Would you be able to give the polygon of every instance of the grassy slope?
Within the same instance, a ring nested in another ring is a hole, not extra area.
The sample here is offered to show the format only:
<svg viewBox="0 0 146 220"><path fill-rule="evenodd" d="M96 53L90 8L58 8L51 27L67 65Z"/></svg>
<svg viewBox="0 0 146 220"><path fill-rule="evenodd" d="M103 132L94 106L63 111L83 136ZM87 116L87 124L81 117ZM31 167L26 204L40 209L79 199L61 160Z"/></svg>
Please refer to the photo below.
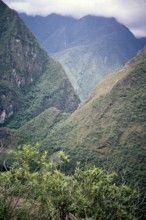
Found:
<svg viewBox="0 0 146 220"><path fill-rule="evenodd" d="M59 110L53 107L48 109L43 112L38 116L31 120L20 128L17 133L18 135L19 133L19 141L21 144L24 143L30 143L35 144L37 141L38 143L42 142L55 127L59 127L59 125L63 123L67 118L70 114L68 113L63 113ZM26 140L25 138L26 136Z"/></svg>
<svg viewBox="0 0 146 220"><path fill-rule="evenodd" d="M145 173L144 168L146 164L146 111L145 107L146 93L146 47L142 52L138 54L136 58L132 60L123 68L111 74L106 78L97 86L88 100L79 106L80 107L64 121L60 121L60 123L48 132L45 137L40 138L38 133L38 139L44 149L50 148L55 151L60 149L64 149L71 155L72 161L79 160L84 163L95 163L102 166L119 171L122 170L122 174L127 180L133 184L138 184L143 188L145 185ZM29 123L24 129L23 127L19 130L19 134L21 137L21 141L26 140L31 142L32 140L26 132L26 131L30 126ZM35 126L34 131L37 132L37 126Z"/></svg>

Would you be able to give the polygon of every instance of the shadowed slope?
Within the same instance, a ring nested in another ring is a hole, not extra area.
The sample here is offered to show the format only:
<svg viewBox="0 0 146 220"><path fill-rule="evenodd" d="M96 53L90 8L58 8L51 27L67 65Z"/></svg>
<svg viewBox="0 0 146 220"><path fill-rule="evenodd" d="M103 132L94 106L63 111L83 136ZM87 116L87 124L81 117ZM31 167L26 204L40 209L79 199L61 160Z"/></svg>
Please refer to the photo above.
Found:
<svg viewBox="0 0 146 220"><path fill-rule="evenodd" d="M10 9L0 0L0 73L0 123L2 126L6 123L10 127L18 127L26 121L36 116L47 108L51 107L55 107L61 110L61 111L70 112L74 111L77 107L80 101L60 64L51 59L47 54L39 45L37 41L30 31L19 17L16 12Z"/></svg>

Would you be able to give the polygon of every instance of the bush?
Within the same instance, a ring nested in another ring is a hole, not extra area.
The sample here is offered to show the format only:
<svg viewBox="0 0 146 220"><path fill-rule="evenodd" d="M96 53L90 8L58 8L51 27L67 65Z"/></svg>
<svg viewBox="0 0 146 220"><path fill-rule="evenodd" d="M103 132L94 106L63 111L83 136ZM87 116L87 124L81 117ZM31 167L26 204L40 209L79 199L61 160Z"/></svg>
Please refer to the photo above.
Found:
<svg viewBox="0 0 146 220"><path fill-rule="evenodd" d="M21 216L25 219L82 219L125 220L134 220L135 218L137 194L136 191L132 191L127 185L115 185L114 180L116 173L109 174L105 171L95 166L87 169L84 169L77 165L73 175L67 175L60 169L63 164L68 161L68 157L63 152L59 152L56 162L49 162L48 152L40 152L39 144L34 147L28 145L24 145L18 148L16 151L10 151L9 153L14 161L9 171L0 174L0 182L1 208L0 208L2 219L22 219ZM7 213L8 218L2 218Z"/></svg>

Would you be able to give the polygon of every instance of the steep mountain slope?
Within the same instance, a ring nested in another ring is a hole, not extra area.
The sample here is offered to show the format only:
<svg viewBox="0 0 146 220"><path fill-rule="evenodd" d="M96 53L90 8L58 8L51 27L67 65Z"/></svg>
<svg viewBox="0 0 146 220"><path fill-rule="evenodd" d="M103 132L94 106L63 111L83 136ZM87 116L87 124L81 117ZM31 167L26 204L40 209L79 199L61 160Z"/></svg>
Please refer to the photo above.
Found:
<svg viewBox="0 0 146 220"><path fill-rule="evenodd" d="M10 127L17 127L21 124L37 115L46 109L53 106L61 110L62 111L71 112L75 110L80 102L71 85L65 73L60 64L49 58L47 54L39 45L35 38L17 14L16 12L10 9L0 0L0 72L0 125L6 125Z"/></svg>
<svg viewBox="0 0 146 220"><path fill-rule="evenodd" d="M24 20L38 39L42 45L47 51L51 55L62 64L75 89L79 95L81 99L85 99L90 93L96 84L100 80L106 75L110 72L123 65L137 53L137 51L143 47L145 43L145 41L141 39L136 39L130 31L123 25L119 23L113 18L108 18L92 16L86 16L78 20L72 18L60 16L60 15L53 14L43 18L38 16L34 17L23 15L21 15Z"/></svg>
<svg viewBox="0 0 146 220"><path fill-rule="evenodd" d="M145 178L146 174L145 170L146 162L146 46L134 59L129 62L121 69L109 75L97 86L88 100L80 105L80 107L72 114L61 119L48 133L44 131L39 135L38 130L38 121L45 116L41 115L34 119L18 130L19 142L22 143L32 143L39 141L44 149L52 149L53 152L63 149L71 155L71 167L77 159L78 160L85 164L94 163L105 167L110 170L115 170L120 173L121 178L133 185L138 185L141 189L145 187ZM48 129L49 125L46 119L46 124L44 121L44 127ZM32 132L25 132L29 129ZM56 113L55 114L55 118L57 118ZM44 137L40 135L45 134Z"/></svg>
<svg viewBox="0 0 146 220"><path fill-rule="evenodd" d="M139 40L144 47L146 44L146 37L142 37L144 38L140 38Z"/></svg>

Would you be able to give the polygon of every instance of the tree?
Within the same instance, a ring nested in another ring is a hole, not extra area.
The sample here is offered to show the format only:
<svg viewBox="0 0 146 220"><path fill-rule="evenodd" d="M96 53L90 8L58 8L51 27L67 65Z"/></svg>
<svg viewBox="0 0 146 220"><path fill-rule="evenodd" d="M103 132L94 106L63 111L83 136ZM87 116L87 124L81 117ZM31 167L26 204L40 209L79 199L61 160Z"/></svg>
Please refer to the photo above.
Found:
<svg viewBox="0 0 146 220"><path fill-rule="evenodd" d="M63 152L59 152L56 162L49 161L48 152L41 152L39 145L33 147L30 145L23 145L22 147L18 147L16 151L12 150L8 153L13 159L13 163L9 171L0 173L0 187L1 219L45 219L86 219L115 220L132 220L136 219L135 217L137 193L125 185L116 185L114 181L116 173L108 174L103 170L95 166L87 169L82 168L78 165L72 175L68 175L60 170L60 166L64 163L68 161L68 156Z"/></svg>

